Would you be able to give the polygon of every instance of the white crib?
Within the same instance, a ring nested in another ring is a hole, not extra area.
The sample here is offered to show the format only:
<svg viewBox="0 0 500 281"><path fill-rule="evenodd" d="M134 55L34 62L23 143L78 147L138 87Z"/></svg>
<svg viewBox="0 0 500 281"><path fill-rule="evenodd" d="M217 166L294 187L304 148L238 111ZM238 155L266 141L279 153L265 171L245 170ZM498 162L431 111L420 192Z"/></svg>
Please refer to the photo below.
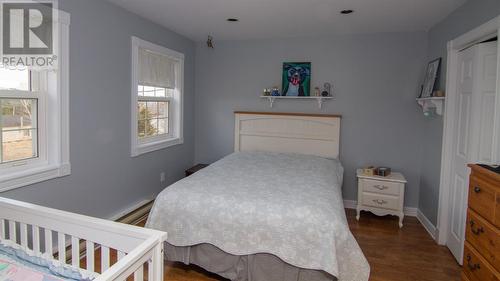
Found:
<svg viewBox="0 0 500 281"><path fill-rule="evenodd" d="M11 241L36 254L47 253L58 261L93 272L101 273L95 281L113 280L158 281L163 280L163 246L168 234L164 232L128 225L58 210L0 197L0 238Z"/></svg>

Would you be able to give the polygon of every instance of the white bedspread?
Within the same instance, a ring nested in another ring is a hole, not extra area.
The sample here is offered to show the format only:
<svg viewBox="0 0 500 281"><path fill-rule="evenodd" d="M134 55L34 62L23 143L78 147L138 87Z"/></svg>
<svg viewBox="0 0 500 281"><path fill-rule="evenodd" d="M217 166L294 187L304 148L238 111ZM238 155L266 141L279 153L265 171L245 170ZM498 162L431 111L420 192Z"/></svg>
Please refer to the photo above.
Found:
<svg viewBox="0 0 500 281"><path fill-rule="evenodd" d="M207 242L228 253L236 255L246 255L258 253L270 253L277 256L287 263L301 268L323 270L335 276L341 281L367 281L369 276L369 265L348 227L342 200L341 189L343 169L339 161L297 154L284 154L261 152L238 152L230 155L202 170L168 187L158 195L146 226L168 232L168 243L177 246L189 246Z"/></svg>

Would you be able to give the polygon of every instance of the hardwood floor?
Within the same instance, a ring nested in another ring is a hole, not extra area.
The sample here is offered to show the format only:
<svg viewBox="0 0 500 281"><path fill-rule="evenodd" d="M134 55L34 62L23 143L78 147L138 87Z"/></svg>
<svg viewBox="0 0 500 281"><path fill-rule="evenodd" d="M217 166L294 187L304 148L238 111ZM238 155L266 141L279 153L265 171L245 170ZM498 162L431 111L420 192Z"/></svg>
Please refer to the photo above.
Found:
<svg viewBox="0 0 500 281"><path fill-rule="evenodd" d="M459 281L461 268L456 262L446 247L438 246L415 217L406 217L404 221L404 227L399 229L396 217L378 217L366 212L362 212L360 221L355 221L355 210L346 210L349 225L351 230L368 260L371 268L371 274L370 281ZM226 280L213 274L208 273L199 267L167 262L165 266L165 281L213 281Z"/></svg>
<svg viewBox="0 0 500 281"><path fill-rule="evenodd" d="M413 217L405 217L403 229L399 229L396 217L378 217L367 212L362 212L359 223L355 218L355 210L346 210L349 224L351 231L356 238L371 267L371 281L459 281L461 268L446 247L437 245L417 219Z"/></svg>

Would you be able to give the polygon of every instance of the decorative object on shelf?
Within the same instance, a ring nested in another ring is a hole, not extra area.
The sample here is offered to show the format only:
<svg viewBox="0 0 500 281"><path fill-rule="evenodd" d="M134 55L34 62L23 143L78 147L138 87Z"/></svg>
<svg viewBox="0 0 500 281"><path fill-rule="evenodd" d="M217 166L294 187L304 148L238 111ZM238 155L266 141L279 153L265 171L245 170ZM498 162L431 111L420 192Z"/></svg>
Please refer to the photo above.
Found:
<svg viewBox="0 0 500 281"><path fill-rule="evenodd" d="M430 62L427 67L426 74L424 82L421 93L420 92L419 98L424 98L431 97L433 92L441 62L441 57Z"/></svg>
<svg viewBox="0 0 500 281"><path fill-rule="evenodd" d="M311 62L283 62L282 78L282 82L283 96L310 96L311 70Z"/></svg>
<svg viewBox="0 0 500 281"><path fill-rule="evenodd" d="M435 97L445 97L445 92L441 90L438 90L434 91L434 92L432 96Z"/></svg>
<svg viewBox="0 0 500 281"><path fill-rule="evenodd" d="M278 87L273 87L271 91L271 96L280 96L280 92Z"/></svg>
<svg viewBox="0 0 500 281"><path fill-rule="evenodd" d="M333 98L331 95L331 83L324 83L323 88L323 92L319 87L315 87L313 93L311 93L311 62L283 62L282 81L283 87L281 93L278 87L274 87L270 89L264 89L261 98L267 99L271 108L273 107L274 103L277 99L313 100L316 100L319 108L321 109L324 102Z"/></svg>
<svg viewBox="0 0 500 281"><path fill-rule="evenodd" d="M442 115L443 113L444 104L445 100L445 97L429 97L425 98L419 98L417 99L417 103L422 107L424 115L427 117L432 117L436 115Z"/></svg>
<svg viewBox="0 0 500 281"><path fill-rule="evenodd" d="M320 88L318 87L316 87L314 88L314 92L313 96L318 97L320 96Z"/></svg>
<svg viewBox="0 0 500 281"><path fill-rule="evenodd" d="M331 84L329 83L324 83L323 90L321 94L321 96L325 97L329 97L331 92Z"/></svg>

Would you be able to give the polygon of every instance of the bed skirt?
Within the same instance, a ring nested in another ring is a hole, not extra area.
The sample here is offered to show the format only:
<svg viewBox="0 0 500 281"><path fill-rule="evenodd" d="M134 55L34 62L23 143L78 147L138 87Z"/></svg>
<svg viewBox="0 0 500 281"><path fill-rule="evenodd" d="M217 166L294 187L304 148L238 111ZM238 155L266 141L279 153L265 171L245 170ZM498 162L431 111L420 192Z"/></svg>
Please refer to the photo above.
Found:
<svg viewBox="0 0 500 281"><path fill-rule="evenodd" d="M165 243L165 255L167 260L187 264L194 264L199 266L210 272L214 273L233 281L337 281L335 277L321 270L315 270L299 268L286 263L272 254L262 253L241 256L229 254L210 244L202 244L191 246L180 247Z"/></svg>

